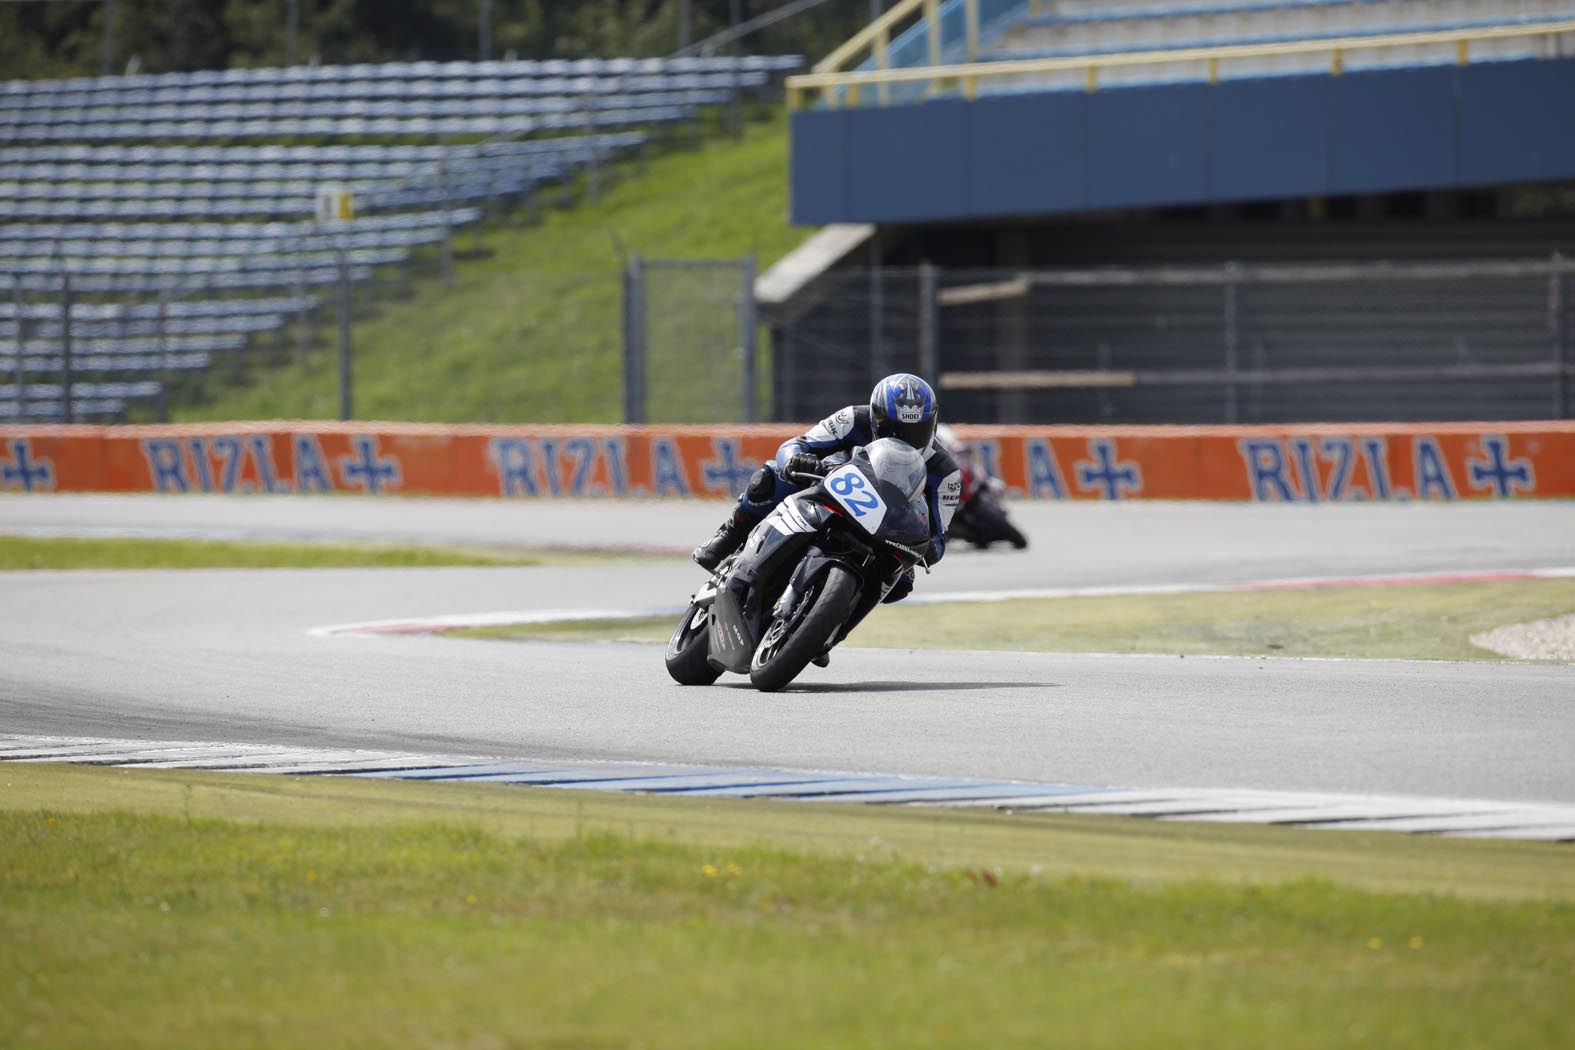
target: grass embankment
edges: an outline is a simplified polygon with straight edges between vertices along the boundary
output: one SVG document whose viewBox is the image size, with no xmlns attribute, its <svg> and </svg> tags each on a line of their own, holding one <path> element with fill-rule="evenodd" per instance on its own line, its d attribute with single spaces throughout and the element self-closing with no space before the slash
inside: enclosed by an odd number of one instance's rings
<svg viewBox="0 0 1575 1050">
<path fill-rule="evenodd" d="M 856 1045 L 1559 1046 L 1566 1036 L 1575 961 L 1575 879 L 1566 847 L 1062 817 L 626 797 L 562 791 L 11 765 L 0 770 L 0 1044 L 20 1046 L 767 1046 Z"/>
<path fill-rule="evenodd" d="M 454 287 L 432 279 L 415 285 L 408 296 L 354 325 L 355 405 L 358 418 L 432 422 L 619 422 L 622 418 L 620 252 L 639 252 L 650 258 L 740 258 L 753 250 L 762 269 L 788 251 L 808 233 L 787 225 L 787 121 L 778 110 L 768 119 L 747 124 L 741 141 L 715 135 L 697 148 L 677 148 L 649 159 L 646 171 L 612 185 L 598 203 L 546 211 L 535 226 L 492 223 L 482 232 L 480 257 L 456 263 Z M 245 387 L 217 390 L 211 403 L 179 408 L 178 420 L 338 418 L 338 376 L 335 354 L 324 350 L 307 362 L 260 370 Z M 652 362 L 651 418 L 663 421 L 710 420 L 718 410 L 737 414 L 736 391 L 721 401 L 688 393 L 684 384 L 661 386 L 661 362 Z M 695 301 L 663 296 L 663 285 L 653 284 L 649 297 L 652 325 L 675 313 L 693 319 Z M 729 325 L 736 286 L 724 278 L 714 306 Z M 470 253 L 475 237 L 469 229 L 456 235 L 457 246 Z M 325 328 L 319 342 L 332 347 L 332 332 Z M 686 376 L 690 388 L 703 372 Z"/>
<path fill-rule="evenodd" d="M 845 645 L 868 647 L 1243 655 L 1464 660 L 1504 658 L 1469 643 L 1470 635 L 1496 627 L 1555 617 L 1575 611 L 1575 580 L 1551 579 L 1476 583 L 1213 592 L 1168 595 L 1089 597 L 960 604 L 901 604 L 880 608 L 855 630 Z M 675 625 L 668 619 L 511 626 L 460 632 L 471 636 L 665 642 Z"/>
</svg>

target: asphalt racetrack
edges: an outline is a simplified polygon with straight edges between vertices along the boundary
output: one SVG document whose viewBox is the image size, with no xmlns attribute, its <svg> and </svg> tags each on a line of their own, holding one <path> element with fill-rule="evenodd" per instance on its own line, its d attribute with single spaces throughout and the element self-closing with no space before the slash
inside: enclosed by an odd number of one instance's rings
<svg viewBox="0 0 1575 1050">
<path fill-rule="evenodd" d="M 701 574 L 677 559 L 608 566 L 412 570 L 25 572 L 0 575 L 0 733 L 369 748 L 575 761 L 606 760 L 1021 780 L 1043 783 L 1379 794 L 1575 804 L 1575 666 L 838 649 L 828 669 L 809 668 L 790 692 L 764 696 L 733 675 L 711 688 L 679 688 L 666 677 L 658 647 L 614 644 L 503 643 L 418 636 L 331 636 L 315 630 L 335 624 L 514 611 L 671 608 L 682 604 Z M 920 594 L 1241 582 L 1287 578 L 1554 568 L 1575 565 L 1575 503 L 1450 505 L 1012 504 L 1033 545 L 1025 553 L 957 551 L 918 585 Z M 0 496 L 0 533 L 379 540 L 686 550 L 713 529 L 724 508 L 705 503 L 520 502 L 278 497 Z"/>
</svg>

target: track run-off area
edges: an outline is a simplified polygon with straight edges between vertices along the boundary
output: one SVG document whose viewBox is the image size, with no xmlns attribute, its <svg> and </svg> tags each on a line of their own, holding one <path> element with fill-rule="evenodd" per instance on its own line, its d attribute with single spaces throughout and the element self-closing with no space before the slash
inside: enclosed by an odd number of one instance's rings
<svg viewBox="0 0 1575 1050">
<path fill-rule="evenodd" d="M 760 694 L 730 675 L 711 688 L 679 688 L 666 677 L 659 646 L 614 643 L 502 642 L 334 629 L 348 625 L 478 621 L 678 608 L 701 579 L 699 569 L 677 557 L 518 568 L 10 572 L 0 580 L 0 758 L 498 781 L 693 794 L 970 805 L 1575 840 L 1575 665 L 842 649 L 783 694 Z M 1014 503 L 1010 509 L 1032 540 L 1027 552 L 956 550 L 915 591 L 924 598 L 980 600 L 1009 593 L 1208 588 L 1291 580 L 1496 575 L 1575 567 L 1575 503 L 1521 501 L 1465 504 L 1277 505 L 1178 503 Z M 724 506 L 701 502 L 418 500 L 356 497 L 0 495 L 0 534 L 393 542 L 683 553 L 713 530 Z"/>
</svg>

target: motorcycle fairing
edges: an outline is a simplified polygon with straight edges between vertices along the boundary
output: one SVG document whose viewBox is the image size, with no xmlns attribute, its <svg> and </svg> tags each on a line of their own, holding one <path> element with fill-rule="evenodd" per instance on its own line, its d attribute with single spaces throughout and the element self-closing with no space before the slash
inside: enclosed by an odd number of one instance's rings
<svg viewBox="0 0 1575 1050">
<path fill-rule="evenodd" d="M 725 581 L 716 593 L 711 612 L 708 659 L 713 665 L 737 673 L 748 673 L 762 631 L 764 606 L 774 589 L 769 585 L 785 566 L 797 561 L 833 512 L 800 493 L 785 500 L 753 530 L 735 559 Z"/>
</svg>

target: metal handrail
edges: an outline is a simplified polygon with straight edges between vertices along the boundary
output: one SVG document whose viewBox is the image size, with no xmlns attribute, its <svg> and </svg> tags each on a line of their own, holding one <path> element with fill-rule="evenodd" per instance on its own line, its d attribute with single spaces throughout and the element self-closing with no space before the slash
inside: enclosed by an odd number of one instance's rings
<svg viewBox="0 0 1575 1050">
<path fill-rule="evenodd" d="M 851 46 L 874 38 L 875 22 L 816 67 L 817 72 L 787 77 L 786 83 L 789 108 L 802 108 L 807 92 L 820 90 L 829 105 L 837 105 L 835 89 L 846 88 L 854 105 L 863 86 L 957 81 L 968 100 L 977 97 L 979 80 L 1084 69 L 1086 90 L 1097 90 L 1100 70 L 1143 65 L 1208 62 L 1210 83 L 1219 79 L 1219 63 L 1227 60 L 1329 52 L 1331 76 L 1342 73 L 1345 52 L 1451 44 L 1456 45 L 1458 64 L 1468 64 L 1471 43 L 1575 33 L 1575 19 L 1532 24 L 1256 44 L 1228 45 L 1174 50 L 1110 53 L 1071 57 L 997 61 L 846 72 L 819 72 L 835 58 L 844 61 Z M 888 16 L 919 6 L 925 0 L 908 0 L 889 11 Z"/>
<path fill-rule="evenodd" d="M 811 75 L 833 75 L 847 62 L 866 48 L 874 52 L 886 46 L 896 24 L 925 6 L 926 0 L 901 0 L 814 66 Z"/>
</svg>

